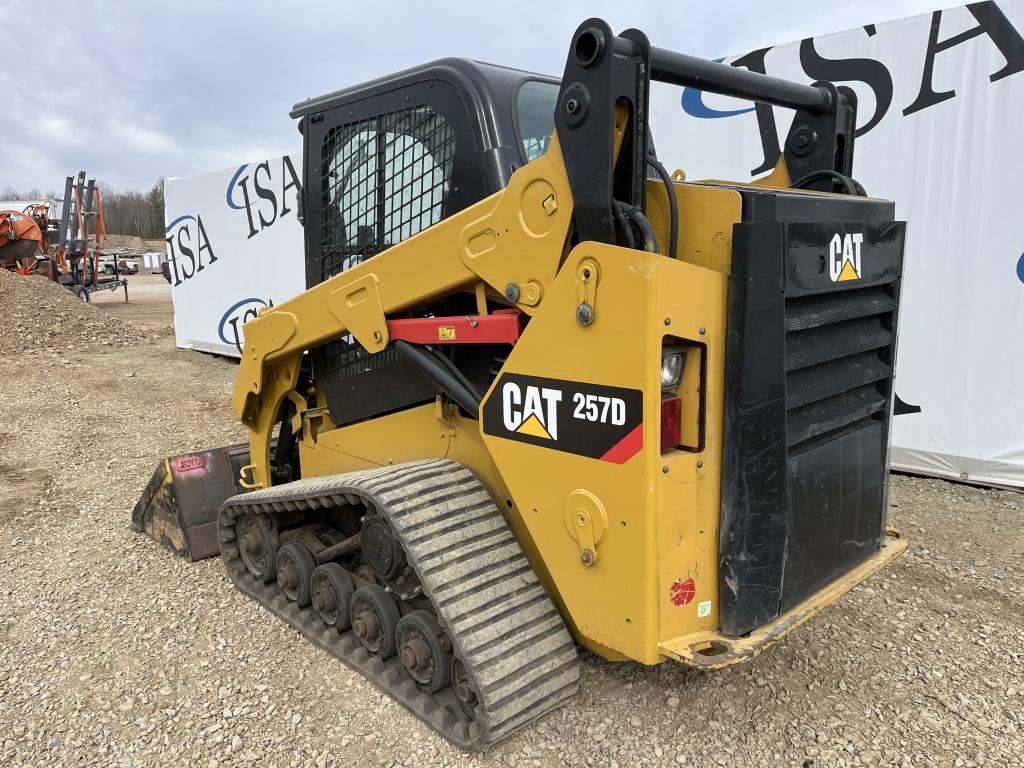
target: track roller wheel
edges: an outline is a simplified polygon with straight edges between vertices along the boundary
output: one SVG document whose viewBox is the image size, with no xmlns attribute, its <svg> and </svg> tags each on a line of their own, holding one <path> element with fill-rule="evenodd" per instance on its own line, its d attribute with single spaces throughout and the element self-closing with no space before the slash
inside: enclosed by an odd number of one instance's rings
<svg viewBox="0 0 1024 768">
<path fill-rule="evenodd" d="M 475 711 L 478 702 L 477 693 L 473 689 L 465 666 L 461 660 L 453 656 L 451 664 L 451 684 L 456 697 L 464 713 L 473 720 L 476 716 Z"/>
<path fill-rule="evenodd" d="M 425 610 L 416 610 L 402 617 L 397 626 L 396 643 L 402 664 L 421 690 L 430 693 L 434 693 L 447 686 L 451 678 L 451 642 L 444 634 L 434 614 Z"/>
<path fill-rule="evenodd" d="M 248 571 L 255 577 L 266 583 L 272 582 L 276 577 L 277 570 L 276 563 L 279 542 L 277 528 L 272 519 L 265 515 L 247 513 L 240 518 L 236 529 L 241 557 Z"/>
<path fill-rule="evenodd" d="M 398 608 L 394 601 L 380 585 L 369 585 L 356 590 L 351 601 L 351 624 L 354 632 L 364 647 L 371 653 L 377 654 L 387 659 L 396 653 L 396 632 L 400 617 Z"/>
<path fill-rule="evenodd" d="M 301 609 L 310 605 L 311 601 L 310 587 L 312 574 L 316 566 L 311 554 L 305 546 L 292 542 L 281 547 L 277 556 L 277 580 L 289 600 L 296 602 Z"/>
<path fill-rule="evenodd" d="M 348 630 L 351 620 L 350 609 L 351 599 L 354 593 L 351 577 L 340 564 L 332 562 L 318 566 L 313 572 L 311 579 L 311 597 L 312 603 L 321 619 L 329 626 L 334 626 L 340 631 Z"/>
</svg>

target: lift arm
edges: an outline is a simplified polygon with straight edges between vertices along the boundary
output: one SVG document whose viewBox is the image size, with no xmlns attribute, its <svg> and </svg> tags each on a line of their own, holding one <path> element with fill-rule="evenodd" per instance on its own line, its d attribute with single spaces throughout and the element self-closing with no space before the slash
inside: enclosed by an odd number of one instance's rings
<svg viewBox="0 0 1024 768">
<path fill-rule="evenodd" d="M 546 154 L 514 173 L 506 189 L 271 309 L 263 310 L 259 317 L 245 325 L 245 341 L 233 398 L 233 408 L 250 432 L 251 466 L 246 468 L 246 486 L 270 487 L 269 454 L 272 431 L 282 403 L 287 396 L 294 400 L 302 352 L 350 333 L 370 354 L 384 350 L 390 342 L 387 320 L 391 315 L 461 290 L 470 290 L 481 281 L 508 298 L 509 303 L 527 314 L 533 314 L 543 299 L 544 288 L 558 273 L 572 220 L 573 203 L 556 136 Z"/>
</svg>

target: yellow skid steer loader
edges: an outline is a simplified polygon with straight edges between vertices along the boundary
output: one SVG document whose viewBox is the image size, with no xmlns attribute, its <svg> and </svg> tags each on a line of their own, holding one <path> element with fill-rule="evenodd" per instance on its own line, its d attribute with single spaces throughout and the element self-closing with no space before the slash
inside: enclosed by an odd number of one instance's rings
<svg viewBox="0 0 1024 768">
<path fill-rule="evenodd" d="M 897 319 L 905 229 L 891 202 L 867 197 L 852 174 L 856 104 L 853 91 L 827 83 L 802 85 L 656 48 L 636 29 L 615 35 L 604 21 L 591 18 L 573 35 L 562 80 L 451 58 L 301 103 L 293 111 L 304 138 L 302 210 L 308 290 L 247 322 L 233 406 L 249 433 L 249 445 L 174 457 L 161 464 L 134 513 L 135 524 L 193 559 L 218 551 L 236 587 L 377 685 L 448 739 L 466 749 L 485 749 L 572 697 L 579 685 L 577 644 L 611 660 L 656 664 L 670 660 L 709 670 L 751 658 L 900 554 L 907 545 L 886 534 L 886 487 Z M 687 182 L 658 160 L 648 123 L 651 80 L 787 107 L 796 113 L 774 173 L 753 183 Z"/>
</svg>

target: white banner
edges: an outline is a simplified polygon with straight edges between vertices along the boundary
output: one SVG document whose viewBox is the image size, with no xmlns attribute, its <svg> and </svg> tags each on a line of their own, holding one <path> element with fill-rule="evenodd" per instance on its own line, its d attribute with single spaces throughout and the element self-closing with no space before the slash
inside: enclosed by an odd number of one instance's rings
<svg viewBox="0 0 1024 768">
<path fill-rule="evenodd" d="M 1024 0 L 986 2 L 756 51 L 724 62 L 800 82 L 828 80 L 853 88 L 858 98 L 858 127 L 853 173 L 871 195 L 895 200 L 897 218 L 908 222 L 908 238 L 903 275 L 892 457 L 892 467 L 928 474 L 1003 485 L 1024 486 L 1024 195 L 1024 143 L 1021 131 L 1024 106 Z M 652 99 L 652 129 L 659 156 L 670 170 L 680 166 L 691 180 L 706 178 L 749 180 L 774 166 L 794 113 L 692 90 L 654 84 Z"/>
<path fill-rule="evenodd" d="M 305 289 L 303 232 L 297 218 L 298 196 L 301 189 L 301 153 L 196 176 L 169 179 L 166 183 L 166 238 L 170 264 L 176 339 L 178 346 L 240 357 L 243 323 L 255 316 L 261 307 L 276 305 Z"/>
</svg>

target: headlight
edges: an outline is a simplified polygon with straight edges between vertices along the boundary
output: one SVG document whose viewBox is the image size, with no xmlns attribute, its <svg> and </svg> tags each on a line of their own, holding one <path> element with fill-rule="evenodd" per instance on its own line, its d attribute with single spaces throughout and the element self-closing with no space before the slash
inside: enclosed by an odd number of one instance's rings
<svg viewBox="0 0 1024 768">
<path fill-rule="evenodd" d="M 661 372 L 661 385 L 662 389 L 670 389 L 675 387 L 679 383 L 683 367 L 684 353 L 676 351 L 663 353 Z"/>
</svg>

